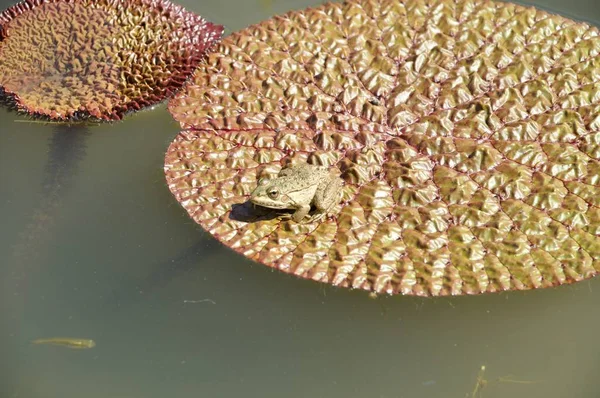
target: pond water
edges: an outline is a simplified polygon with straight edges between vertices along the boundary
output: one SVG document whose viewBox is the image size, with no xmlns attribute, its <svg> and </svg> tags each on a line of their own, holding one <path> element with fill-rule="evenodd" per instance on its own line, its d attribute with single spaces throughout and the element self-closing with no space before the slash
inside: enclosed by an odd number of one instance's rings
<svg viewBox="0 0 600 398">
<path fill-rule="evenodd" d="M 34 398 L 285 397 L 460 398 L 472 396 L 481 367 L 486 366 L 484 397 L 594 398 L 600 396 L 600 355 L 599 328 L 600 278 L 555 289 L 464 297 L 428 299 L 397 296 L 372 300 L 363 292 L 338 289 L 286 275 L 250 261 L 222 246 L 193 222 L 168 191 L 163 174 L 163 156 L 168 145 L 179 129 L 162 105 L 126 118 L 122 123 L 91 127 L 89 131 L 55 135 L 56 126 L 21 122 L 25 118 L 0 108 L 0 398 Z M 188 1 L 178 2 L 213 21 L 226 24 L 227 34 L 281 12 L 322 3 L 308 0 L 246 0 Z M 588 0 L 538 0 L 535 5 L 583 20 L 600 22 L 600 6 Z M 56 336 L 93 338 L 98 346 L 88 350 L 29 344 L 33 339 Z M 13 3 L 0 0 L 2 10 Z"/>
</svg>

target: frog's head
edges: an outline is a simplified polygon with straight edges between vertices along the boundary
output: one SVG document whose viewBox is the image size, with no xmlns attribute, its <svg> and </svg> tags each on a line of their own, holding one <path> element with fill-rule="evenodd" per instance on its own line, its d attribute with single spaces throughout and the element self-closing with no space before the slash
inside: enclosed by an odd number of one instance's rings
<svg viewBox="0 0 600 398">
<path fill-rule="evenodd" d="M 282 187 L 278 182 L 278 179 L 271 180 L 263 178 L 259 180 L 258 185 L 251 194 L 250 200 L 253 204 L 274 209 L 289 209 L 294 207 L 294 202 L 288 195 L 283 192 Z"/>
</svg>

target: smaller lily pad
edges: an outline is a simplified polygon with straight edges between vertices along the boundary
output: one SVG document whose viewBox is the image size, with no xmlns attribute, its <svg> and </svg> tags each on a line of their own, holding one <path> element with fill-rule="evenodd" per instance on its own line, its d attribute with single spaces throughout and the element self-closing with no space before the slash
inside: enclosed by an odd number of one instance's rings
<svg viewBox="0 0 600 398">
<path fill-rule="evenodd" d="M 27 0 L 8 8 L 0 16 L 0 97 L 11 106 L 33 115 L 59 120 L 87 118 L 118 120 L 126 113 L 157 103 L 174 94 L 193 72 L 209 47 L 222 36 L 223 27 L 208 22 L 199 16 L 165 0 L 115 0 Z"/>
</svg>

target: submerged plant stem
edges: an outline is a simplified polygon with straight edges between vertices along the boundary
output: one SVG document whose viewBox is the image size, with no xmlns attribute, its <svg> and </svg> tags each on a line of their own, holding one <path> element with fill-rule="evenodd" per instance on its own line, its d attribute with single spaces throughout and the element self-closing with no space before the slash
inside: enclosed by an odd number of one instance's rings
<svg viewBox="0 0 600 398">
<path fill-rule="evenodd" d="M 16 259 L 23 260 L 39 254 L 39 242 L 48 236 L 49 229 L 55 219 L 57 210 L 60 206 L 65 194 L 71 186 L 71 180 L 76 173 L 79 164 L 86 154 L 86 141 L 89 134 L 88 126 L 81 124 L 72 125 L 64 124 L 59 124 L 53 127 L 54 131 L 49 143 L 48 156 L 41 182 L 41 192 L 40 203 L 31 213 L 31 219 L 19 236 L 13 255 Z"/>
</svg>

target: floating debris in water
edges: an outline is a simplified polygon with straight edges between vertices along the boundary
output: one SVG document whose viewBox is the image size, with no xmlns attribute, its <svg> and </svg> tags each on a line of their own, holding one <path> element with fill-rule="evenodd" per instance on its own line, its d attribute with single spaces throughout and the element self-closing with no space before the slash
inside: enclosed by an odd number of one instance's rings
<svg viewBox="0 0 600 398">
<path fill-rule="evenodd" d="M 511 375 L 500 377 L 492 381 L 488 381 L 484 376 L 486 371 L 486 366 L 482 365 L 478 373 L 476 383 L 473 390 L 470 395 L 466 394 L 466 398 L 481 398 L 483 395 L 483 390 L 488 384 L 495 383 L 503 383 L 526 384 L 536 384 L 542 382 L 540 381 L 521 380 L 515 379 Z"/>
<path fill-rule="evenodd" d="M 194 303 L 192 304 L 199 303 L 208 302 L 212 304 L 216 304 L 216 302 L 214 300 L 210 299 L 206 298 L 208 299 L 192 300 L 183 300 L 183 303 Z"/>
</svg>

